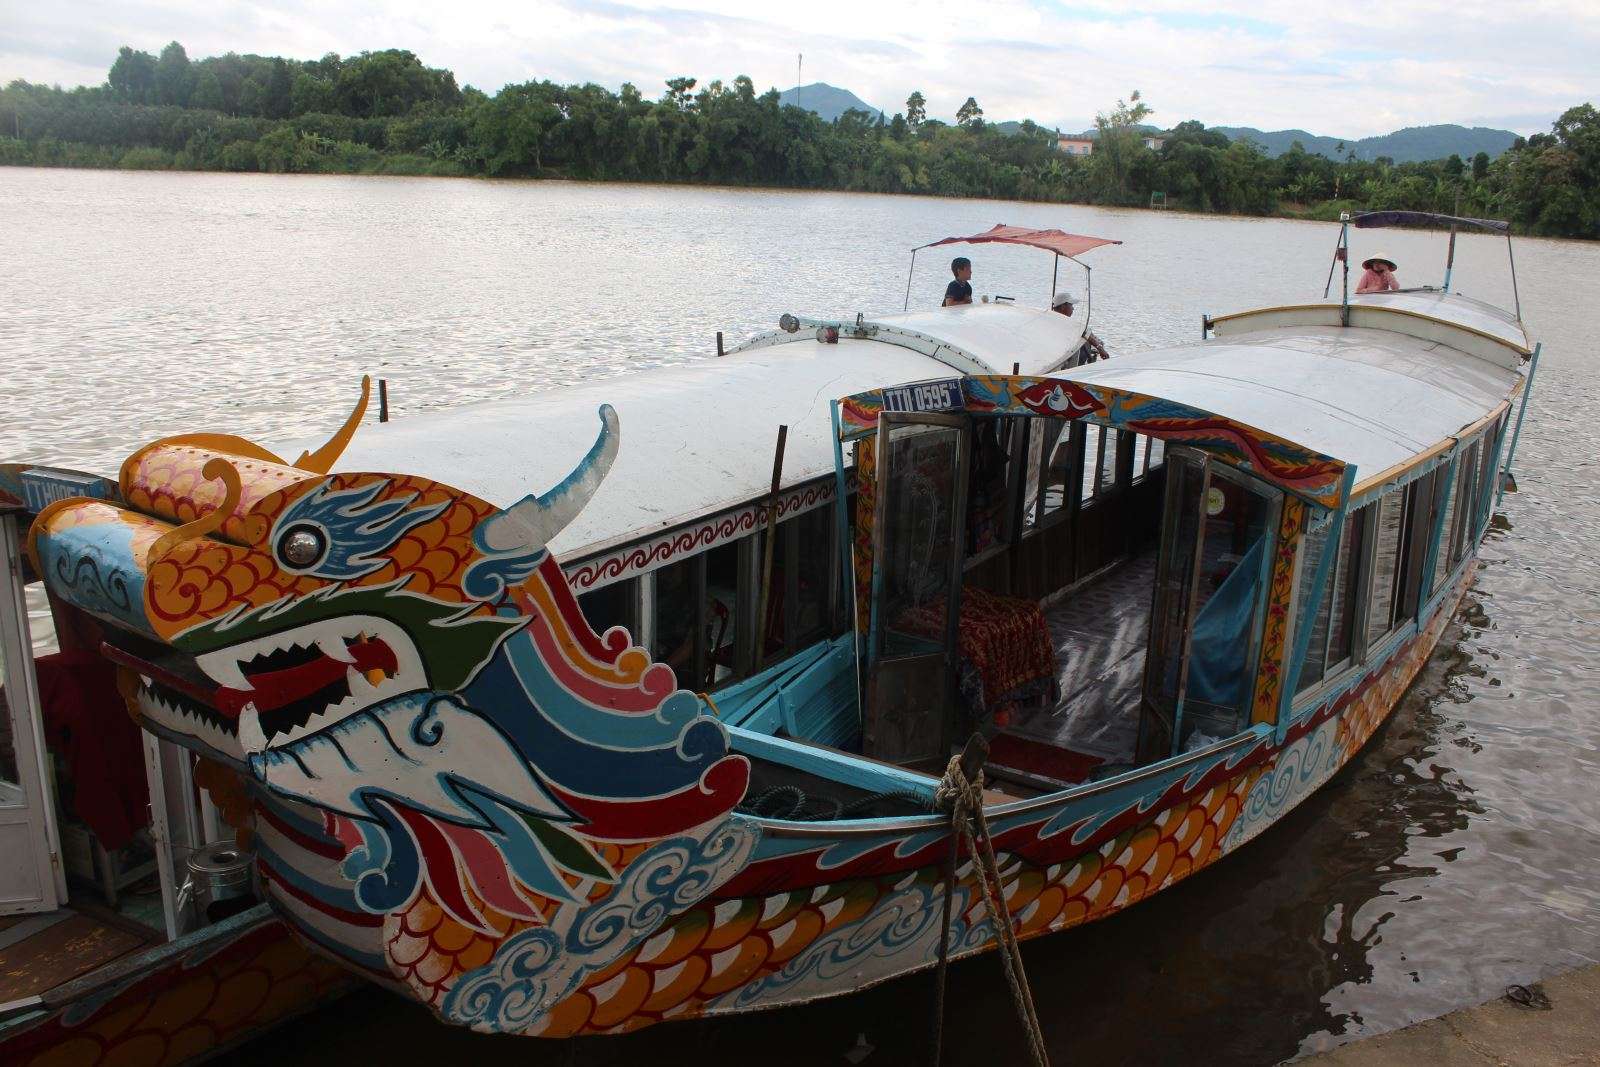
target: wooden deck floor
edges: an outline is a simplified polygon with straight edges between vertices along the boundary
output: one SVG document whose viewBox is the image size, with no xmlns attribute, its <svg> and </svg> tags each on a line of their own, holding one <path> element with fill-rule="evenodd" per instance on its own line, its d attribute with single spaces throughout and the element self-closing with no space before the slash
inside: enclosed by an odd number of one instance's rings
<svg viewBox="0 0 1600 1067">
<path fill-rule="evenodd" d="M 0 917 L 0 1003 L 42 994 L 95 968 L 161 940 L 154 932 L 139 932 L 133 923 L 116 923 L 70 907 L 49 913 Z"/>
</svg>

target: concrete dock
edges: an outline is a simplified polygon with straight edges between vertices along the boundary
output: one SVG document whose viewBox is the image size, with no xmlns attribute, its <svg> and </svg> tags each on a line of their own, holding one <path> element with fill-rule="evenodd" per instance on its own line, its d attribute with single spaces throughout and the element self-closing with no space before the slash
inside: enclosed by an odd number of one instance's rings
<svg viewBox="0 0 1600 1067">
<path fill-rule="evenodd" d="M 1501 1067 L 1568 1067 L 1572 1065 L 1600 1065 L 1600 967 L 1591 967 L 1552 978 L 1528 988 L 1535 1006 L 1525 1006 L 1505 997 L 1342 1047 L 1302 1061 L 1322 1067 L 1376 1067 L 1380 1065 L 1425 1064 L 1431 1067 L 1478 1067 L 1497 1064 Z"/>
</svg>

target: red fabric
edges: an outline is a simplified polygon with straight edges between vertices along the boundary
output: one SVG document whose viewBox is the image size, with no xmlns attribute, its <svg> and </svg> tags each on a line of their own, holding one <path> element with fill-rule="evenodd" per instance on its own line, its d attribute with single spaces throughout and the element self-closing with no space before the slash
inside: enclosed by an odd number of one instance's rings
<svg viewBox="0 0 1600 1067">
<path fill-rule="evenodd" d="M 959 625 L 960 654 L 982 676 L 985 707 L 996 709 L 1004 698 L 1029 684 L 1054 677 L 1056 664 L 1054 650 L 1043 613 L 1035 602 L 999 596 L 980 589 L 968 587 L 963 589 Z"/>
<path fill-rule="evenodd" d="M 1072 257 L 1104 245 L 1118 245 L 1122 241 L 1067 233 L 1058 229 L 1034 229 L 997 223 L 992 229 L 976 235 L 961 237 L 949 237 L 918 248 L 926 248 L 958 243 L 998 243 L 1029 246 L 1054 252 L 1059 255 Z"/>
<path fill-rule="evenodd" d="M 1002 712 L 1013 695 L 1032 686 L 1055 679 L 1055 653 L 1043 612 L 1034 601 L 1004 597 L 973 587 L 963 587 L 958 628 L 959 654 L 964 665 L 971 667 L 981 681 L 983 699 L 977 710 L 993 715 Z M 923 605 L 899 619 L 897 627 L 937 638 L 945 619 L 943 601 Z"/>
<path fill-rule="evenodd" d="M 88 826 L 106 850 L 123 847 L 147 821 L 148 801 L 140 730 L 129 716 L 117 687 L 114 665 L 90 652 L 61 652 L 35 660 L 46 738 L 49 748 L 63 758 L 72 786 L 70 812 Z"/>
</svg>

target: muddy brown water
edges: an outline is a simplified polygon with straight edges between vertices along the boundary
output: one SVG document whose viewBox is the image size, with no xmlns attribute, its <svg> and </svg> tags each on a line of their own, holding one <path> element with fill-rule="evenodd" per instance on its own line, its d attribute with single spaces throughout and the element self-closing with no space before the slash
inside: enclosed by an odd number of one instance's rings
<svg viewBox="0 0 1600 1067">
<path fill-rule="evenodd" d="M 209 427 L 275 440 L 327 432 L 349 408 L 361 372 L 388 377 L 395 415 L 711 356 L 718 328 L 731 340 L 775 322 L 780 312 L 848 314 L 901 306 L 909 246 L 1002 222 L 1051 226 L 1124 240 L 1093 253 L 1094 328 L 1116 353 L 1197 337 L 1201 313 L 1320 295 L 1336 231 L 1327 225 L 996 202 L 554 183 L 122 173 L 0 168 L 4 302 L 0 307 L 0 460 L 43 460 L 110 473 L 133 447 L 164 434 Z M 1524 317 L 1546 346 L 1517 463 L 1520 492 L 1507 496 L 1483 550 L 1480 576 L 1434 659 L 1359 759 L 1282 823 L 1218 865 L 1112 919 L 1028 944 L 1024 953 L 1052 1054 L 1058 1063 L 1271 1063 L 1432 1016 L 1600 957 L 1600 460 L 1600 245 L 1528 240 L 1516 244 Z M 237 1051 L 231 1062 L 775 1063 L 922 1063 L 931 1024 L 931 978 L 915 975 L 840 1001 L 563 1045 L 450 1031 L 412 1005 L 370 988 Z M 952 968 L 947 1063 L 1004 1065 L 1025 1056 L 998 961 L 992 955 Z M 977 248 L 975 290 L 1041 301 L 1049 292 L 1049 260 L 1042 252 Z M 1388 252 L 1406 283 L 1439 280 L 1444 242 L 1432 234 L 1358 234 L 1356 253 Z M 1455 278 L 1466 293 L 1509 303 L 1502 241 L 1464 237 Z M 941 257 L 922 255 L 911 288 L 916 301 L 935 303 L 948 275 Z M 1082 293 L 1084 277 L 1068 266 L 1061 281 Z"/>
</svg>

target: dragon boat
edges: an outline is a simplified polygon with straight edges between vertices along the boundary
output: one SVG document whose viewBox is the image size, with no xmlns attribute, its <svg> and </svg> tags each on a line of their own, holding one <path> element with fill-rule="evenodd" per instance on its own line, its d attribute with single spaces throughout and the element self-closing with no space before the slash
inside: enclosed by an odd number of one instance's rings
<svg viewBox="0 0 1600 1067">
<path fill-rule="evenodd" d="M 1451 292 L 1444 286 L 1322 300 L 1207 317 L 1202 340 L 1112 360 L 1085 360 L 1083 324 L 1005 301 L 872 319 L 798 320 L 700 364 L 377 424 L 355 415 L 325 444 L 274 448 L 218 432 L 162 439 L 131 454 L 114 481 L 21 471 L 30 499 L 57 498 L 32 514 L 27 547 L 57 611 L 89 619 L 144 729 L 202 761 L 204 782 L 248 849 L 270 906 L 307 946 L 467 1028 L 557 1038 L 804 1003 L 880 982 L 992 948 L 998 936 L 970 861 L 949 868 L 951 825 L 933 806 L 940 771 L 969 732 L 989 739 L 984 806 L 1013 932 L 1024 940 L 1110 915 L 1184 879 L 1259 835 L 1355 757 L 1433 651 L 1473 575 L 1476 553 L 1515 448 L 1539 351 L 1514 313 Z M 1354 228 L 1422 222 L 1499 231 L 1503 224 L 1388 214 L 1344 221 L 1341 258 Z M 783 473 L 768 486 L 766 442 L 779 423 L 788 428 Z"/>
</svg>

